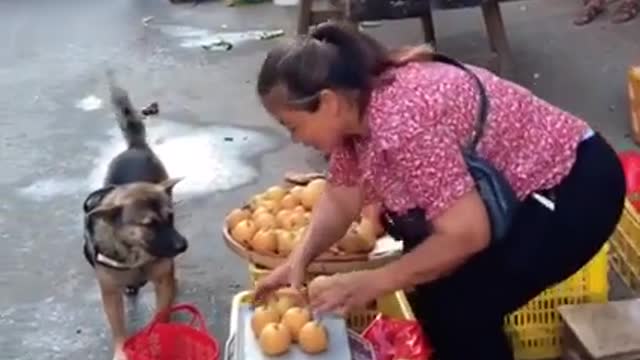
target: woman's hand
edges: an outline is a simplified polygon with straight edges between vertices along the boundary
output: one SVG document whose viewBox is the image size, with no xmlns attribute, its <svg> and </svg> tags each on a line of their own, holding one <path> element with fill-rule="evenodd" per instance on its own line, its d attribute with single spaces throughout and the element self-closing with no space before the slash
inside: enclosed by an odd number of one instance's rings
<svg viewBox="0 0 640 360">
<path fill-rule="evenodd" d="M 298 289 L 302 287 L 305 275 L 305 265 L 291 256 L 286 262 L 276 268 L 256 284 L 255 295 L 255 299 L 259 302 L 263 301 L 273 292 L 283 287 L 288 286 Z"/>
<path fill-rule="evenodd" d="M 334 275 L 325 283 L 313 293 L 310 302 L 312 308 L 320 313 L 327 312 L 333 312 L 344 315 L 353 309 L 362 307 L 386 293 L 394 290 L 393 282 L 383 269 L 377 270 L 368 270 Z"/>
<path fill-rule="evenodd" d="M 284 286 L 291 286 L 300 290 L 303 283 L 307 266 L 319 255 L 340 239 L 360 213 L 362 204 L 362 191 L 357 187 L 334 186 L 328 183 L 313 211 L 310 225 L 305 232 L 300 245 L 295 247 L 285 263 L 274 270 L 256 285 L 255 297 L 256 301 L 261 302 L 272 292 Z"/>
</svg>

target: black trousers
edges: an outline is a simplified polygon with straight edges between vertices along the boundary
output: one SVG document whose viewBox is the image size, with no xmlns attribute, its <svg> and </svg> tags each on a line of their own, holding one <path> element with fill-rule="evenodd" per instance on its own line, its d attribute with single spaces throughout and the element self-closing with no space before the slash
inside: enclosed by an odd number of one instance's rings
<svg viewBox="0 0 640 360">
<path fill-rule="evenodd" d="M 512 360 L 513 356 L 510 344 L 503 330 L 504 317 L 519 308 L 547 288 L 571 276 L 589 261 L 606 242 L 616 226 L 623 208 L 625 192 L 624 175 L 615 151 L 597 134 L 579 144 L 576 161 L 569 175 L 552 190 L 555 200 L 555 210 L 550 210 L 532 197 L 526 199 L 517 215 L 508 239 L 503 245 L 489 248 L 471 259 L 454 273 L 433 283 L 418 286 L 410 298 L 413 309 L 435 349 L 437 360 Z"/>
</svg>

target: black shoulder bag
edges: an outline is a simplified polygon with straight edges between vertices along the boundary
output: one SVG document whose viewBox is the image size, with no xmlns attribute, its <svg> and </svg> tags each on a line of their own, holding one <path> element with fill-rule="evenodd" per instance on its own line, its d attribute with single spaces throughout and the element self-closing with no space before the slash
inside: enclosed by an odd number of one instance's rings
<svg viewBox="0 0 640 360">
<path fill-rule="evenodd" d="M 491 245 L 501 243 L 506 237 L 520 202 L 515 192 L 502 173 L 495 168 L 492 164 L 477 153 L 477 146 L 483 134 L 488 115 L 489 102 L 484 85 L 478 77 L 464 65 L 456 60 L 440 54 L 435 54 L 433 60 L 451 65 L 461 69 L 471 76 L 478 87 L 480 99 L 479 109 L 472 139 L 461 150 L 470 174 L 474 180 L 477 190 L 483 200 L 490 221 L 491 235 Z M 393 237 L 405 241 L 405 250 L 408 251 L 425 239 L 432 231 L 431 224 L 426 218 L 424 209 L 415 208 L 402 215 L 388 211 L 383 214 L 382 219 L 388 233 Z"/>
</svg>

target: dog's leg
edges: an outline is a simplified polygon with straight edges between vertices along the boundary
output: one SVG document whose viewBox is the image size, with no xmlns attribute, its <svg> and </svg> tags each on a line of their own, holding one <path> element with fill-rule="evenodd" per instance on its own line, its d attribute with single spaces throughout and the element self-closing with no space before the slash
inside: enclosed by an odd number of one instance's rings
<svg viewBox="0 0 640 360">
<path fill-rule="evenodd" d="M 152 270 L 151 275 L 151 279 L 154 285 L 156 300 L 156 315 L 160 314 L 171 306 L 175 300 L 176 290 L 176 284 L 174 266 L 173 260 L 165 260 L 155 266 Z M 169 321 L 168 317 L 160 319 L 163 321 Z"/>
<path fill-rule="evenodd" d="M 112 339 L 114 350 L 114 360 L 126 360 L 123 350 L 123 346 L 126 339 L 126 328 L 122 290 L 109 275 L 98 269 L 96 271 L 101 293 L 103 304 L 103 308 L 112 332 Z"/>
</svg>

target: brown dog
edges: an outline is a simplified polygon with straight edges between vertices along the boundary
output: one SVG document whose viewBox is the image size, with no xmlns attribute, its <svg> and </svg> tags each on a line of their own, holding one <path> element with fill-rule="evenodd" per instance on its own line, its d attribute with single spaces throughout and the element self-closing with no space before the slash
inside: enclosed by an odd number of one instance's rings
<svg viewBox="0 0 640 360">
<path fill-rule="evenodd" d="M 187 240 L 174 228 L 173 213 L 172 189 L 180 179 L 170 179 L 162 163 L 147 144 L 145 127 L 141 116 L 133 107 L 126 92 L 115 84 L 113 74 L 109 74 L 111 101 L 117 113 L 118 122 L 128 147 L 111 161 L 104 183 L 104 187 L 90 194 L 84 202 L 85 222 L 85 234 L 84 254 L 87 260 L 95 270 L 101 292 L 104 310 L 112 332 L 114 348 L 114 359 L 121 360 L 125 359 L 122 347 L 126 337 L 126 326 L 124 316 L 123 291 L 134 296 L 149 280 L 154 284 L 156 297 L 156 313 L 166 310 L 173 302 L 176 290 L 173 258 L 187 250 Z"/>
</svg>

